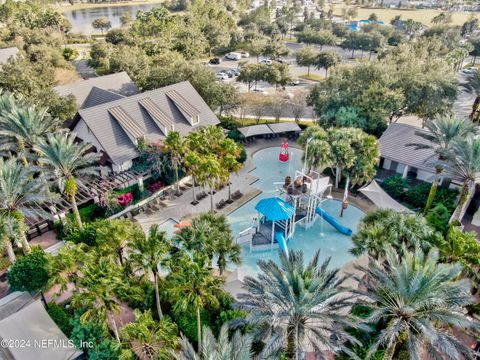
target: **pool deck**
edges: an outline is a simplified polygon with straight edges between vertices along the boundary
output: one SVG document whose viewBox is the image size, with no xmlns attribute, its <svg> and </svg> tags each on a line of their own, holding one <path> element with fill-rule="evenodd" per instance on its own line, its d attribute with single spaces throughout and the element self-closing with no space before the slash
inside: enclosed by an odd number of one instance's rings
<svg viewBox="0 0 480 360">
<path fill-rule="evenodd" d="M 243 168 L 236 174 L 232 174 L 231 179 L 231 189 L 232 193 L 239 189 L 244 195 L 239 199 L 221 209 L 216 211 L 221 214 L 227 215 L 234 211 L 250 200 L 262 193 L 254 184 L 259 179 L 250 173 L 256 168 L 253 159 L 253 155 L 260 150 L 271 147 L 279 147 L 282 142 L 282 138 L 274 138 L 272 139 L 259 139 L 252 143 L 245 144 L 246 151 L 248 156 Z M 162 223 L 170 218 L 177 220 L 189 219 L 202 213 L 210 211 L 210 200 L 209 196 L 203 199 L 195 206 L 190 204 L 193 199 L 193 191 L 191 188 L 183 192 L 181 196 L 174 199 L 164 201 L 165 207 L 150 214 L 142 213 L 134 217 L 134 220 L 139 223 L 143 230 L 146 231 L 153 225 Z M 375 205 L 368 200 L 364 198 L 350 196 L 348 201 L 365 212 L 376 209 Z M 214 194 L 214 205 L 221 200 L 228 200 L 228 186 L 218 191 Z M 343 191 L 332 191 L 332 196 L 337 199 L 342 199 L 343 195 Z M 302 149 L 295 141 L 289 140 L 289 146 L 292 148 Z M 196 190 L 198 195 L 201 188 L 197 186 Z"/>
</svg>

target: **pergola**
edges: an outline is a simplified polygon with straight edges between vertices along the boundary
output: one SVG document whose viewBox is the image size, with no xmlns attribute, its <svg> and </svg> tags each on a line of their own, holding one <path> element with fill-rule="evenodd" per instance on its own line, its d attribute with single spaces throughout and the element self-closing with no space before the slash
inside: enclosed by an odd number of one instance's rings
<svg viewBox="0 0 480 360">
<path fill-rule="evenodd" d="M 79 206 L 92 200 L 99 203 L 105 193 L 117 188 L 129 186 L 137 182 L 140 178 L 144 178 L 147 174 L 130 170 L 121 173 L 115 174 L 106 179 L 92 180 L 78 185 L 76 197 L 77 205 Z M 35 205 L 32 209 L 34 213 L 38 214 L 36 218 L 28 217 L 24 220 L 29 228 L 28 235 L 29 239 L 39 235 L 51 228 L 51 221 L 63 214 L 68 213 L 71 209 L 70 201 L 66 197 L 62 195 L 57 200 L 47 204 Z"/>
<path fill-rule="evenodd" d="M 268 126 L 274 134 L 279 134 L 283 133 L 292 132 L 298 133 L 301 132 L 301 128 L 296 123 L 292 122 L 280 122 L 276 123 L 269 123 Z"/>
<path fill-rule="evenodd" d="M 255 136 L 272 134 L 272 130 L 265 124 L 261 124 L 259 125 L 255 125 L 243 127 L 238 129 L 242 134 L 245 138 Z"/>
</svg>

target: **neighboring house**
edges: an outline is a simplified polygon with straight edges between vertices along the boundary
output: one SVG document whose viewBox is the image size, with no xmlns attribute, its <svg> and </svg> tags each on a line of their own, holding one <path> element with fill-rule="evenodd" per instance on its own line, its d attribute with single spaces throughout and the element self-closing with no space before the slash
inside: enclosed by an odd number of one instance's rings
<svg viewBox="0 0 480 360">
<path fill-rule="evenodd" d="M 11 360 L 69 360 L 78 359 L 82 356 L 82 352 L 78 351 L 73 344 L 58 327 L 48 314 L 40 300 L 33 300 L 31 296 L 25 292 L 14 292 L 0 300 L 0 338 L 2 345 L 0 348 L 0 359 Z"/>
<path fill-rule="evenodd" d="M 381 21 L 363 20 L 353 20 L 347 24 L 347 28 L 348 28 L 353 31 L 358 31 L 360 30 L 362 26 L 373 23 L 380 25 L 385 25 L 385 23 Z"/>
<path fill-rule="evenodd" d="M 103 154 L 102 165 L 109 165 L 115 173 L 127 170 L 132 166 L 132 160 L 138 157 L 137 147 L 139 138 L 155 142 L 163 141 L 170 131 L 179 131 L 183 136 L 203 126 L 219 124 L 219 120 L 209 107 L 189 82 L 182 82 L 176 84 L 130 96 L 119 98 L 80 110 L 74 122 L 70 127 L 79 139 L 94 145 L 95 149 Z M 93 95 L 89 101 L 95 102 Z M 98 92 L 101 97 L 106 94 Z"/>
<path fill-rule="evenodd" d="M 430 141 L 418 135 L 420 133 L 426 133 L 426 131 L 410 125 L 395 123 L 390 125 L 379 139 L 381 156 L 379 166 L 383 169 L 393 171 L 401 175 L 405 178 L 422 180 L 423 181 L 432 182 L 435 176 L 435 168 L 434 163 L 438 159 L 433 149 L 419 149 L 412 144 L 417 144 L 432 145 Z M 450 185 L 453 188 L 457 183 L 454 179 Z M 442 179 L 443 182 L 448 179 Z"/>
<path fill-rule="evenodd" d="M 19 52 L 19 49 L 16 47 L 12 47 L 8 48 L 0 49 L 0 66 L 7 63 L 9 59 L 16 57 L 16 56 Z"/>
<path fill-rule="evenodd" d="M 117 73 L 78 81 L 74 83 L 58 86 L 53 89 L 61 96 L 73 95 L 80 109 L 82 109 L 98 105 L 107 102 L 117 100 L 124 97 L 133 95 L 139 93 L 138 89 L 126 72 Z"/>
</svg>

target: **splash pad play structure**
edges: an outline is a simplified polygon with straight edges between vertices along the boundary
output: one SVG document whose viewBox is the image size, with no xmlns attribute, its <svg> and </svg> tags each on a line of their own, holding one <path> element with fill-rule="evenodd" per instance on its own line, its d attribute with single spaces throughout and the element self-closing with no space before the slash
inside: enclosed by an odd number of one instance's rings
<svg viewBox="0 0 480 360">
<path fill-rule="evenodd" d="M 328 177 L 322 177 L 318 172 L 312 171 L 308 173 L 301 171 L 295 171 L 294 176 L 286 176 L 284 183 L 274 183 L 277 187 L 275 196 L 260 200 L 255 206 L 257 213 L 250 226 L 239 233 L 237 243 L 249 244 L 250 251 L 280 248 L 288 256 L 289 242 L 294 236 L 298 225 L 308 230 L 319 218 L 329 224 L 340 233 L 347 236 L 352 236 L 352 230 L 338 222 L 335 218 L 322 208 L 322 202 L 331 199 L 330 192 L 332 186 Z M 285 148 L 288 155 L 288 144 L 282 146 L 282 152 Z M 286 162 L 280 157 L 279 157 L 279 161 Z"/>
</svg>

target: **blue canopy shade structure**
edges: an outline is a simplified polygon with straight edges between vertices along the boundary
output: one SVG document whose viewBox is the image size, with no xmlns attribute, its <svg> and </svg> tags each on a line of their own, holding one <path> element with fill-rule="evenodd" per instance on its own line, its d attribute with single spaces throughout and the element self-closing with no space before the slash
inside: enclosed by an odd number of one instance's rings
<svg viewBox="0 0 480 360">
<path fill-rule="evenodd" d="M 279 198 L 273 197 L 274 198 L 269 198 L 259 201 L 255 208 L 259 213 L 265 216 L 267 220 L 275 222 L 276 221 L 283 221 L 287 220 L 291 218 L 295 215 L 295 209 L 293 206 Z"/>
</svg>

